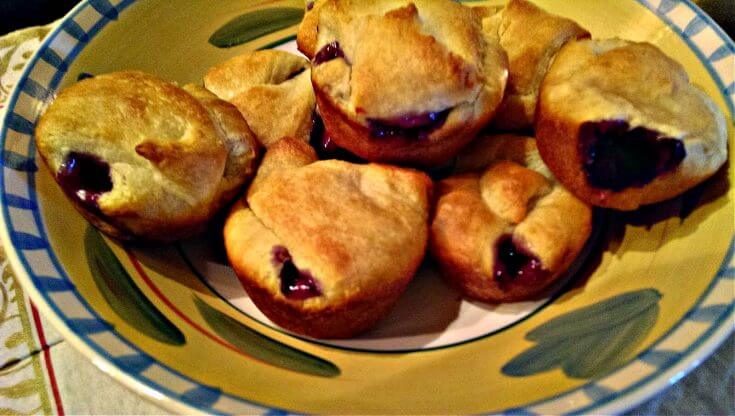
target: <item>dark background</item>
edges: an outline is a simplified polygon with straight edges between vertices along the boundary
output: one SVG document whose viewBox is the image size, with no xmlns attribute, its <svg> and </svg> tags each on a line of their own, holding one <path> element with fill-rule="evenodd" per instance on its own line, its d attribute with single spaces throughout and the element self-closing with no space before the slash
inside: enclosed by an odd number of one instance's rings
<svg viewBox="0 0 735 416">
<path fill-rule="evenodd" d="M 79 0 L 0 0 L 0 36 L 8 32 L 25 27 L 48 24 L 62 16 L 72 8 Z"/>
</svg>

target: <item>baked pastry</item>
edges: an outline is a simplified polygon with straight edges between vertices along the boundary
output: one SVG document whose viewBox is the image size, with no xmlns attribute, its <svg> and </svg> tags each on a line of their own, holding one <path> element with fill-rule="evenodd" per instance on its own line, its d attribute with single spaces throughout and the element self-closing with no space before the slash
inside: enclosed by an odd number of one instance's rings
<svg viewBox="0 0 735 416">
<path fill-rule="evenodd" d="M 456 174 L 437 183 L 438 198 L 431 228 L 430 251 L 438 261 L 444 277 L 468 297 L 492 303 L 521 301 L 533 298 L 558 279 L 577 257 L 591 233 L 591 208 L 563 188 L 553 177 L 540 159 L 533 138 L 519 136 L 481 136 L 459 155 Z"/>
<path fill-rule="evenodd" d="M 423 173 L 391 166 L 372 164 L 358 165 L 336 160 L 318 161 L 310 145 L 294 139 L 284 138 L 269 149 L 250 189 L 246 201 L 240 201 L 232 210 L 225 224 L 224 239 L 229 260 L 251 298 L 260 310 L 278 325 L 295 332 L 318 338 L 345 338 L 368 329 L 384 316 L 405 289 L 423 258 L 428 236 L 428 210 L 431 181 Z"/>
<path fill-rule="evenodd" d="M 311 72 L 309 62 L 302 57 L 281 50 L 262 50 L 234 57 L 209 69 L 203 79 L 206 88 L 238 108 L 259 140 L 265 147 L 269 147 L 279 139 L 287 136 L 308 142 L 312 124 L 312 117 L 315 107 L 315 98 L 311 83 Z"/>
<path fill-rule="evenodd" d="M 38 151 L 56 180 L 75 206 L 90 222 L 109 235 L 122 239 L 139 239 L 169 241 L 186 237 L 199 232 L 218 209 L 230 201 L 254 172 L 257 144 L 242 117 L 236 109 L 200 87 L 187 86 L 182 89 L 151 75 L 135 71 L 124 71 L 85 79 L 61 92 L 40 119 L 35 134 Z"/>
<path fill-rule="evenodd" d="M 519 130 L 532 128 L 534 120 L 539 87 L 555 55 L 566 42 L 572 39 L 590 38 L 590 34 L 572 20 L 548 13 L 526 0 L 510 0 L 505 8 L 496 16 L 483 20 L 484 29 L 498 32 L 501 47 L 506 51 L 509 61 L 509 76 L 505 97 L 492 123 L 493 127 L 503 130 Z"/>
<path fill-rule="evenodd" d="M 224 170 L 216 191 L 215 205 L 211 206 L 213 211 L 217 211 L 225 205 L 231 202 L 243 189 L 243 185 L 253 177 L 255 173 L 259 147 L 257 139 L 242 116 L 234 106 L 220 99 L 215 95 L 199 85 L 187 84 L 182 88 L 199 101 L 207 111 L 225 147 L 227 155 L 225 162 Z"/>
<path fill-rule="evenodd" d="M 507 59 L 496 38 L 484 34 L 481 23 L 482 15 L 474 9 L 449 0 L 378 0 L 369 2 L 354 0 L 323 0 L 315 4 L 302 21 L 297 37 L 299 49 L 312 60 L 312 80 L 319 110 L 327 132 L 337 145 L 367 160 L 435 166 L 451 158 L 489 122 L 502 99 L 507 77 Z"/>
<path fill-rule="evenodd" d="M 727 161 L 727 130 L 723 113 L 703 91 L 691 84 L 683 67 L 650 44 L 611 39 L 569 42 L 558 54 L 541 86 L 536 125 L 539 150 L 545 162 L 563 184 L 580 198 L 594 205 L 624 210 L 630 210 L 674 197 L 713 175 Z"/>
</svg>

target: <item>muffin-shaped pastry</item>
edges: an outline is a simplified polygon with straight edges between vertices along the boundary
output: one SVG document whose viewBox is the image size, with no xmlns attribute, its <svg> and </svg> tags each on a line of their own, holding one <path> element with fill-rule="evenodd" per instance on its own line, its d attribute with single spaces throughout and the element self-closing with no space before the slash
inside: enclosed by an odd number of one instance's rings
<svg viewBox="0 0 735 416">
<path fill-rule="evenodd" d="M 532 138 L 506 135 L 502 136 L 483 136 L 469 146 L 459 158 L 457 168 L 459 173 L 440 182 L 437 186 L 438 197 L 435 214 L 431 227 L 430 251 L 438 261 L 444 277 L 468 297 L 492 303 L 512 302 L 531 299 L 557 280 L 578 256 L 591 232 L 592 208 L 575 197 L 558 183 L 541 161 Z"/>
<path fill-rule="evenodd" d="M 509 63 L 509 77 L 505 97 L 492 123 L 494 127 L 504 130 L 518 130 L 531 128 L 534 121 L 539 87 L 555 55 L 569 39 L 589 38 L 590 34 L 572 20 L 548 13 L 526 0 L 510 0 L 500 14 L 482 21 L 486 30 L 498 32 L 501 47 L 507 52 Z"/>
<path fill-rule="evenodd" d="M 376 164 L 358 165 L 336 160 L 318 161 L 312 147 L 300 141 L 285 137 L 269 149 L 244 202 L 236 204 L 226 222 L 224 233 L 225 246 L 229 260 L 251 298 L 260 310 L 276 324 L 295 332 L 318 338 L 341 338 L 351 336 L 369 328 L 388 312 L 412 278 L 424 255 L 428 237 L 428 210 L 431 181 L 425 174 L 411 170 Z"/>
<path fill-rule="evenodd" d="M 281 50 L 263 50 L 237 56 L 209 69 L 204 78 L 204 86 L 220 98 L 233 104 L 239 109 L 257 138 L 265 147 L 269 147 L 279 139 L 287 136 L 308 142 L 312 126 L 312 117 L 315 107 L 315 98 L 311 83 L 311 72 L 309 62 L 301 57 Z"/>
<path fill-rule="evenodd" d="M 353 0 L 324 0 L 316 3 L 303 20 L 297 37 L 300 50 L 312 59 L 312 80 L 319 110 L 329 137 L 339 146 L 369 161 L 395 162 L 429 166 L 438 165 L 452 157 L 488 123 L 501 102 L 507 78 L 507 59 L 496 38 L 485 34 L 482 28 L 482 13 L 450 0 L 378 0 L 369 2 Z"/>
<path fill-rule="evenodd" d="M 593 205 L 628 210 L 674 197 L 713 175 L 727 160 L 727 132 L 725 119 L 721 111 L 703 91 L 691 84 L 683 67 L 651 44 L 612 40 L 587 40 L 570 42 L 559 52 L 541 86 L 536 125 L 539 150 L 545 162 L 563 184 L 580 198 Z"/>
<path fill-rule="evenodd" d="M 116 238 L 167 241 L 183 238 L 199 232 L 217 210 L 230 201 L 252 175 L 257 154 L 257 143 L 237 109 L 200 87 L 190 86 L 179 88 L 154 76 L 139 72 L 129 71 L 102 75 L 81 81 L 62 91 L 40 119 L 35 135 L 38 151 L 58 183 L 79 211 L 99 229 Z"/>
</svg>

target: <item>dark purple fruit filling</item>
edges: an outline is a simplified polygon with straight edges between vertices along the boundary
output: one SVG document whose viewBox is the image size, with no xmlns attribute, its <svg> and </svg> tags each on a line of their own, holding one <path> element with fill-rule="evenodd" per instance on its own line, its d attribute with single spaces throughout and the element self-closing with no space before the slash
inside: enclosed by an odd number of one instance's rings
<svg viewBox="0 0 735 416">
<path fill-rule="evenodd" d="M 368 123 L 372 136 L 378 138 L 388 138 L 396 136 L 418 139 L 425 139 L 435 130 L 439 128 L 445 123 L 450 109 L 437 112 L 430 112 L 426 113 L 409 115 L 387 120 L 368 119 Z"/>
<path fill-rule="evenodd" d="M 315 280 L 311 274 L 307 271 L 302 271 L 297 268 L 293 262 L 290 254 L 286 248 L 282 246 L 275 246 L 272 250 L 272 264 L 276 267 L 281 267 L 279 274 L 281 283 L 280 288 L 283 295 L 292 300 L 303 300 L 322 295 Z"/>
<path fill-rule="evenodd" d="M 90 78 L 94 78 L 94 75 L 90 73 L 84 72 L 82 72 L 78 75 L 77 80 L 78 81 L 79 81 Z"/>
<path fill-rule="evenodd" d="M 330 61 L 334 59 L 341 58 L 345 58 L 344 53 L 339 44 L 339 42 L 335 41 L 328 44 L 319 50 L 313 59 L 313 65 L 319 65 L 325 62 Z"/>
<path fill-rule="evenodd" d="M 330 158 L 334 157 L 334 154 L 341 149 L 331 138 L 328 134 L 324 133 L 319 141 L 315 144 L 318 150 L 322 152 L 326 155 L 330 155 L 326 158 Z"/>
<path fill-rule="evenodd" d="M 98 209 L 97 201 L 101 195 L 111 190 L 113 186 L 110 176 L 110 165 L 94 155 L 78 152 L 70 152 L 64 160 L 57 174 L 57 179 L 63 190 L 69 195 L 76 198 L 84 204 L 95 209 Z"/>
<path fill-rule="evenodd" d="M 334 150 L 330 148 L 332 143 L 333 143 L 326 133 L 323 121 L 321 117 L 314 111 L 312 114 L 312 129 L 310 135 L 310 143 L 319 154 L 319 150 Z"/>
<path fill-rule="evenodd" d="M 449 177 L 455 172 L 456 167 L 459 157 L 455 157 L 441 165 L 436 167 L 425 168 L 424 171 L 428 174 L 431 179 L 435 181 L 439 181 Z"/>
<path fill-rule="evenodd" d="M 334 159 L 341 160 L 353 163 L 366 163 L 366 161 L 343 148 L 337 145 L 326 132 L 322 119 L 314 112 L 312 119 L 313 125 L 310 137 L 310 144 L 315 150 L 320 160 L 325 160 Z"/>
<path fill-rule="evenodd" d="M 530 283 L 542 281 L 548 275 L 548 271 L 544 270 L 539 259 L 514 243 L 511 235 L 505 235 L 500 240 L 496 248 L 495 258 L 494 275 L 495 279 L 501 283 L 508 283 L 519 281 Z"/>
<path fill-rule="evenodd" d="M 306 6 L 306 10 L 309 11 L 313 9 L 314 5 L 314 1 L 307 1 Z"/>
<path fill-rule="evenodd" d="M 687 155 L 682 141 L 662 136 L 659 132 L 641 127 L 631 128 L 625 120 L 607 120 L 596 122 L 585 122 L 579 129 L 579 150 L 582 157 L 583 168 L 590 185 L 597 188 L 618 191 L 631 187 L 643 187 L 659 176 L 675 169 Z"/>
</svg>

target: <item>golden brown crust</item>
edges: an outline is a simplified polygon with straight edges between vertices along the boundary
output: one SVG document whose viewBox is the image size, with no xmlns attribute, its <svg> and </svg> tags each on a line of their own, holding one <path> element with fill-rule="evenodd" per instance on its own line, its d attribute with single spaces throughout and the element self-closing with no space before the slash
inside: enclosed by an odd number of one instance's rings
<svg viewBox="0 0 735 416">
<path fill-rule="evenodd" d="M 519 140 L 520 135 L 512 134 L 482 134 L 462 151 L 455 165 L 455 174 L 484 171 L 488 166 L 490 161 L 497 161 L 504 160 L 511 161 L 540 173 L 549 178 L 554 177 L 542 160 L 538 152 L 535 140 Z"/>
<path fill-rule="evenodd" d="M 482 86 L 481 53 L 483 41 L 478 19 L 464 6 L 449 2 L 452 7 L 446 18 L 467 19 L 467 24 L 460 29 L 452 26 L 460 42 L 466 43 L 467 56 L 462 56 L 458 45 L 454 48 L 432 36 L 422 33 L 424 29 L 417 7 L 412 3 L 389 11 L 382 16 L 366 16 L 356 36 L 354 52 L 350 57 L 352 68 L 350 84 L 352 88 L 350 99 L 356 113 L 363 113 L 374 119 L 386 119 L 432 111 L 440 111 L 472 100 Z M 319 81 L 318 73 L 314 78 Z"/>
<path fill-rule="evenodd" d="M 612 39 L 603 41 L 593 40 L 570 42 L 559 53 L 542 84 L 538 109 L 537 131 L 539 151 L 549 167 L 564 185 L 578 197 L 593 205 L 624 210 L 629 210 L 674 197 L 706 179 L 716 172 L 727 159 L 727 131 L 723 114 L 707 95 L 690 83 L 687 74 L 681 66 L 652 45 Z M 616 192 L 609 189 L 599 189 L 591 186 L 583 169 L 578 139 L 580 127 L 585 121 L 626 121 L 631 129 L 640 127 L 659 132 L 664 136 L 681 140 L 687 155 L 674 170 L 659 176 L 645 186 L 627 188 Z"/>
<path fill-rule="evenodd" d="M 302 52 L 305 56 L 311 60 L 316 53 L 316 46 L 318 35 L 317 29 L 319 18 L 319 9 L 324 2 L 321 0 L 311 2 L 311 10 L 307 9 L 301 22 L 297 34 L 297 44 L 298 50 Z"/>
<path fill-rule="evenodd" d="M 315 100 L 311 82 L 310 63 L 301 57 L 279 50 L 263 50 L 237 56 L 210 68 L 204 77 L 204 86 L 222 99 L 234 104 L 240 111 L 257 138 L 265 147 L 269 147 L 281 138 L 288 136 L 308 142 L 312 126 L 312 116 L 315 106 Z"/>
<path fill-rule="evenodd" d="M 217 211 L 222 207 L 231 202 L 236 195 L 241 191 L 246 182 L 253 178 L 258 160 L 260 146 L 252 131 L 236 107 L 220 99 L 212 93 L 200 86 L 189 84 L 182 88 L 191 94 L 204 106 L 218 131 L 219 135 L 223 140 L 227 151 L 227 157 L 218 192 L 219 197 L 213 210 Z"/>
<path fill-rule="evenodd" d="M 285 138 L 268 151 L 247 198 L 247 206 L 241 202 L 230 214 L 225 227 L 225 243 L 231 263 L 256 303 L 267 316 L 285 328 L 316 337 L 346 337 L 365 329 L 382 316 L 395 301 L 413 276 L 423 257 L 428 237 L 428 215 L 431 181 L 423 173 L 384 165 L 356 165 L 338 161 L 316 161 L 312 149 L 295 139 Z M 318 282 L 322 295 L 301 301 L 287 298 L 280 290 L 280 266 L 271 262 L 275 246 L 286 247 L 298 270 L 307 270 Z"/>
<path fill-rule="evenodd" d="M 325 0 L 317 3 L 307 15 L 299 33 L 299 47 L 310 57 L 327 45 L 337 41 L 344 56 L 316 65 L 312 71 L 312 80 L 327 132 L 338 145 L 371 161 L 410 163 L 424 165 L 436 165 L 450 158 L 488 122 L 501 101 L 507 77 L 507 59 L 495 38 L 485 36 L 481 27 L 481 13 L 448 0 L 434 1 L 415 1 L 383 0 L 372 2 L 361 2 L 350 0 Z M 388 139 L 373 137 L 369 125 L 373 122 L 389 122 L 399 118 L 447 111 L 447 121 L 419 139 L 401 131 Z"/>
<path fill-rule="evenodd" d="M 488 282 L 492 283 L 492 275 L 485 272 L 483 253 L 493 253 L 493 241 L 500 237 L 504 231 L 506 225 L 485 207 L 479 192 L 479 174 L 466 174 L 444 180 L 439 183 L 439 193 L 431 229 L 429 249 L 431 253 L 438 261 L 444 278 L 468 297 L 486 301 L 504 301 L 503 292 Z"/>
<path fill-rule="evenodd" d="M 518 130 L 532 127 L 538 98 L 538 89 L 555 55 L 565 43 L 572 39 L 589 38 L 591 34 L 572 20 L 548 13 L 527 0 L 510 0 L 503 10 L 498 30 L 501 45 L 508 55 L 509 61 L 509 76 L 507 90 L 500 108 L 493 122 L 494 127 L 504 130 Z"/>
<path fill-rule="evenodd" d="M 485 171 L 479 182 L 482 198 L 489 209 L 505 221 L 515 224 L 520 223 L 527 215 L 533 201 L 546 195 L 551 191 L 551 185 L 544 175 L 510 161 L 504 160 L 496 163 Z"/>
<path fill-rule="evenodd" d="M 478 162 L 478 153 L 469 148 L 459 156 L 459 165 L 480 168 L 473 172 L 459 174 L 439 182 L 436 209 L 431 227 L 430 251 L 438 260 L 444 277 L 468 297 L 490 302 L 510 302 L 530 299 L 558 279 L 578 255 L 591 232 L 591 208 L 577 199 L 554 180 L 545 169 L 532 169 L 539 159 L 532 138 L 506 135 L 502 136 L 482 136 L 471 148 L 493 148 L 484 154 L 484 165 Z M 523 276 L 502 280 L 494 277 L 499 243 L 510 235 L 514 244 L 538 259 L 545 273 L 535 277 Z M 468 164 L 463 164 L 464 155 L 473 160 Z"/>
<path fill-rule="evenodd" d="M 242 139 L 244 149 L 250 145 L 245 142 L 248 131 L 237 131 L 245 125 L 238 113 L 217 120 L 207 109 L 211 107 L 226 112 L 221 106 L 228 106 L 225 102 L 200 101 L 184 90 L 151 75 L 135 71 L 127 71 L 93 77 L 63 90 L 40 119 L 36 132 L 36 140 L 40 154 L 55 177 L 69 152 L 88 153 L 109 165 L 112 189 L 99 196 L 95 212 L 72 197 L 75 207 L 97 227 L 116 238 L 169 241 L 185 237 L 201 231 L 214 212 L 229 200 L 250 175 L 255 148 L 249 148 L 239 158 L 242 168 L 231 171 L 225 178 L 225 166 L 230 155 L 227 142 Z"/>
<path fill-rule="evenodd" d="M 313 148 L 308 144 L 301 141 L 289 138 L 286 138 L 275 143 L 265 155 L 258 169 L 257 174 L 248 190 L 248 196 L 258 191 L 260 184 L 264 182 L 272 172 L 280 170 L 302 167 L 318 161 L 317 155 Z"/>
</svg>

